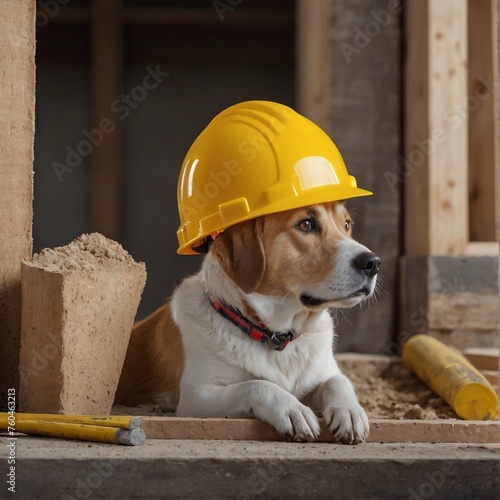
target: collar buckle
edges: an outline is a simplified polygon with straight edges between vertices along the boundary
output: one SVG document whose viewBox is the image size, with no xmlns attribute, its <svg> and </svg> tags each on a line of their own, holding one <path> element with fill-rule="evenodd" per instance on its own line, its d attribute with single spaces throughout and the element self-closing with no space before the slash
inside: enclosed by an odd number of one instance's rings
<svg viewBox="0 0 500 500">
<path fill-rule="evenodd" d="M 282 333 L 275 333 L 271 332 L 270 331 L 271 335 L 268 339 L 274 344 L 278 346 L 275 350 L 280 351 L 281 351 L 287 346 L 289 342 L 293 340 L 293 332 L 289 331 L 290 332 Z"/>
</svg>

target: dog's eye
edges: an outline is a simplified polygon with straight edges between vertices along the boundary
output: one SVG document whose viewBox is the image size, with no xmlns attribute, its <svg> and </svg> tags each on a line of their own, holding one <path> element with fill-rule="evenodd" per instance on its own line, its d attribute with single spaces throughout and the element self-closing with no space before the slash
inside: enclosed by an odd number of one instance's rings
<svg viewBox="0 0 500 500">
<path fill-rule="evenodd" d="M 346 222 L 345 220 L 344 228 L 346 232 L 349 232 L 351 225 L 351 221 L 347 220 Z"/>
<path fill-rule="evenodd" d="M 313 220 L 309 218 L 300 221 L 297 225 L 297 226 L 301 231 L 308 232 L 316 229 L 316 226 Z"/>
</svg>

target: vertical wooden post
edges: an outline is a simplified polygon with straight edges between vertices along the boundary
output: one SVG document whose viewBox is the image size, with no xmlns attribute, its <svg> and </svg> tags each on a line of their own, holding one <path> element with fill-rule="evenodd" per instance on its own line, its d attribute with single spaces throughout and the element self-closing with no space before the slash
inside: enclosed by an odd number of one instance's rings
<svg viewBox="0 0 500 500">
<path fill-rule="evenodd" d="M 32 256 L 33 145 L 34 131 L 35 68 L 34 60 L 35 46 L 35 3 L 31 0 L 0 0 L 0 10 L 2 14 L 0 25 L 0 92 L 2 102 L 0 112 L 0 355 L 0 409 L 5 409 L 9 389 L 19 390 L 19 365 L 21 305 L 20 282 L 21 260 Z"/>
<path fill-rule="evenodd" d="M 498 69 L 500 65 L 498 59 L 499 55 L 498 46 L 498 37 L 500 33 L 500 0 L 496 0 L 495 4 L 496 12 L 495 18 L 496 24 L 496 37 L 493 42 L 497 48 L 497 73 L 493 77 L 497 76 L 497 81 L 500 80 L 500 74 L 498 74 Z M 500 312 L 500 250 L 499 248 L 498 263 L 498 307 Z M 498 238 L 500 242 L 500 201 L 497 204 L 497 224 Z M 500 137 L 497 136 L 496 146 L 497 148 L 497 164 L 500 156 L 498 150 L 500 143 Z M 500 318 L 499 316 L 498 331 L 498 335 L 497 346 L 500 346 Z M 500 393 L 500 360 L 498 367 L 499 371 L 498 390 Z M 500 165 L 496 164 L 499 171 L 497 173 L 500 179 Z M 497 96 L 497 107 L 498 105 L 498 94 Z"/>
<path fill-rule="evenodd" d="M 297 0 L 296 5 L 296 102 L 297 110 L 313 121 L 328 133 L 331 127 L 331 104 L 330 93 L 331 89 L 330 78 L 330 60 L 331 0 Z"/>
<path fill-rule="evenodd" d="M 405 252 L 407 256 L 438 254 L 452 255 L 465 253 L 468 240 L 468 207 L 467 200 L 468 166 L 467 58 L 467 0 L 423 0 L 407 2 L 407 44 L 405 108 L 406 131 L 405 136 Z"/>
<path fill-rule="evenodd" d="M 112 239 L 119 239 L 120 225 L 122 178 L 122 145 L 121 122 L 118 115 L 112 109 L 113 104 L 122 95 L 122 19 L 121 0 L 94 0 L 92 10 L 92 63 L 92 129 L 102 132 L 102 138 L 99 144 L 93 148 L 91 158 L 91 191 L 90 195 L 91 211 L 91 229 L 97 231 Z M 95 133 L 95 137 L 100 137 L 100 133 Z"/>
<path fill-rule="evenodd" d="M 498 126 L 498 89 L 497 10 L 496 0 L 468 0 L 468 16 L 469 64 L 468 87 L 469 125 L 469 224 L 471 241 L 498 241 L 498 219 L 499 175 L 497 150 Z"/>
</svg>

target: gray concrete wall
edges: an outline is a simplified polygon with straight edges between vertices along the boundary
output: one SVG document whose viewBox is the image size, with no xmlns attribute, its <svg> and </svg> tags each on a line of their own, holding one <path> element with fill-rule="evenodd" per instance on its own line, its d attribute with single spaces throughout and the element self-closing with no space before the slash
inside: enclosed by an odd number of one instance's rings
<svg viewBox="0 0 500 500">
<path fill-rule="evenodd" d="M 332 135 L 344 157 L 349 172 L 357 178 L 358 185 L 374 192 L 373 197 L 350 200 L 348 206 L 353 212 L 355 224 L 354 237 L 381 257 L 382 261 L 379 277 L 379 291 L 372 302 L 351 310 L 337 313 L 340 337 L 338 345 L 340 350 L 367 352 L 385 352 L 397 327 L 398 304 L 398 259 L 400 254 L 401 182 L 391 182 L 397 175 L 402 146 L 401 139 L 401 56 L 402 44 L 401 21 L 401 4 L 388 0 L 332 0 L 331 62 L 332 66 Z"/>
</svg>

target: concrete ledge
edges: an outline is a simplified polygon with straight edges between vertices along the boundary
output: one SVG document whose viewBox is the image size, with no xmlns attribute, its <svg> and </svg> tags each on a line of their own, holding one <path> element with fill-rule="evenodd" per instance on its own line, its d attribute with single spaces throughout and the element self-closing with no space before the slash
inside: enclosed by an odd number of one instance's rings
<svg viewBox="0 0 500 500">
<path fill-rule="evenodd" d="M 500 444 L 467 445 L 447 444 L 409 444 L 401 445 L 372 443 L 355 446 L 347 446 L 322 443 L 309 444 L 264 442 L 149 440 L 144 446 L 126 447 L 37 438 L 18 438 L 16 454 L 16 492 L 18 498 L 43 500 L 96 498 L 115 499 L 144 498 L 150 499 L 251 498 L 372 498 L 495 499 L 500 495 Z M 0 471 L 3 475 L 7 468 L 6 437 L 0 439 Z M 0 488 L 2 499 L 7 491 L 5 482 Z"/>
</svg>

